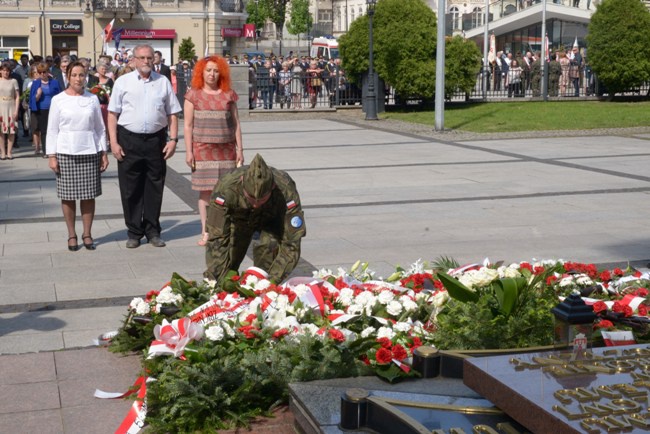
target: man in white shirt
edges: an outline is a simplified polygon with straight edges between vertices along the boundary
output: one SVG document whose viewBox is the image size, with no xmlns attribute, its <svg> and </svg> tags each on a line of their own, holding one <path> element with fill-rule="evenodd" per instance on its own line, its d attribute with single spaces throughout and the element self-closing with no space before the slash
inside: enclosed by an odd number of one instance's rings
<svg viewBox="0 0 650 434">
<path fill-rule="evenodd" d="M 164 247 L 165 243 L 161 238 L 160 216 L 166 171 L 166 160 L 173 156 L 178 140 L 178 120 L 177 115 L 182 109 L 168 79 L 156 73 L 152 73 L 154 54 L 153 48 L 148 45 L 138 45 L 134 51 L 136 70 L 120 77 L 115 81 L 108 109 L 108 128 L 112 153 L 118 162 L 118 176 L 125 221 L 128 231 L 127 248 L 137 248 L 140 244 L 140 239 L 145 236 L 154 247 Z M 166 139 L 168 127 L 170 138 Z"/>
</svg>

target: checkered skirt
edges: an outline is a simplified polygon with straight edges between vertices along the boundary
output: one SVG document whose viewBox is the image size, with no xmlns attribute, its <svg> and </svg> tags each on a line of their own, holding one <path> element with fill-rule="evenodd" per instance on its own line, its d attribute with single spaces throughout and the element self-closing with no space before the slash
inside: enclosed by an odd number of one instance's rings
<svg viewBox="0 0 650 434">
<path fill-rule="evenodd" d="M 102 194 L 100 171 L 100 154 L 88 154 L 78 155 L 60 154 L 56 154 L 59 167 L 59 172 L 56 177 L 57 193 L 58 198 L 62 200 L 84 200 L 93 199 Z"/>
</svg>

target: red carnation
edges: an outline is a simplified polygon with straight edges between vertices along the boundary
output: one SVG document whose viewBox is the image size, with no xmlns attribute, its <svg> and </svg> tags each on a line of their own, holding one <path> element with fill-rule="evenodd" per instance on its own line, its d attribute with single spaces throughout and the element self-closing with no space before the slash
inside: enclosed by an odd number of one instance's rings
<svg viewBox="0 0 650 434">
<path fill-rule="evenodd" d="M 601 272 L 600 277 L 601 280 L 606 282 L 611 280 L 612 278 L 611 274 L 608 270 L 604 270 L 606 271 Z"/>
<path fill-rule="evenodd" d="M 387 349 L 391 347 L 392 343 L 389 338 L 384 337 L 376 339 L 376 340 L 381 346 L 382 348 L 386 348 Z"/>
<path fill-rule="evenodd" d="M 392 353 L 389 349 L 385 348 L 380 348 L 376 353 L 375 357 L 378 364 L 387 364 L 391 362 L 393 357 Z"/>
<path fill-rule="evenodd" d="M 253 313 L 251 313 L 245 318 L 244 323 L 252 324 L 252 323 L 256 321 L 257 317 L 257 315 Z"/>
<path fill-rule="evenodd" d="M 345 337 L 343 333 L 340 330 L 336 329 L 331 329 L 328 331 L 330 338 L 331 338 L 336 341 L 340 342 L 344 342 L 345 341 Z"/>
<path fill-rule="evenodd" d="M 402 360 L 408 357 L 408 355 L 406 351 L 402 345 L 398 344 L 394 345 L 391 350 L 393 355 L 393 358 L 398 360 Z"/>
<path fill-rule="evenodd" d="M 252 339 L 256 337 L 256 335 L 252 332 L 259 330 L 253 326 L 248 325 L 250 326 L 243 326 L 238 329 L 240 332 L 244 334 L 247 339 Z"/>
<path fill-rule="evenodd" d="M 412 338 L 412 342 L 409 346 L 410 349 L 413 350 L 417 348 L 422 345 L 421 339 L 418 337 L 414 337 Z"/>
<path fill-rule="evenodd" d="M 597 302 L 593 304 L 592 308 L 595 313 L 599 313 L 607 310 L 607 305 L 602 301 L 597 301 Z"/>
<path fill-rule="evenodd" d="M 522 262 L 521 264 L 520 262 L 520 269 L 526 269 L 532 272 L 533 270 L 533 269 L 530 263 L 526 262 Z"/>
<path fill-rule="evenodd" d="M 629 305 L 625 305 L 623 309 L 623 312 L 625 317 L 629 317 L 633 315 L 633 310 Z"/>
<path fill-rule="evenodd" d="M 639 316 L 647 316 L 648 314 L 648 307 L 644 304 L 640 304 L 637 309 L 637 312 Z"/>
<path fill-rule="evenodd" d="M 550 275 L 546 280 L 546 285 L 550 286 L 555 282 L 557 281 L 557 277 L 553 275 Z"/>
<path fill-rule="evenodd" d="M 639 297 L 647 297 L 648 295 L 648 289 L 646 288 L 637 288 L 633 295 L 635 295 Z"/>
<path fill-rule="evenodd" d="M 637 270 L 637 271 L 632 275 L 637 278 L 641 277 L 642 273 L 641 272 Z"/>
<path fill-rule="evenodd" d="M 619 268 L 615 268 L 613 271 L 614 274 L 619 277 L 624 275 L 624 274 L 623 270 Z"/>
<path fill-rule="evenodd" d="M 597 328 L 611 328 L 613 327 L 613 323 L 611 321 L 607 320 L 603 320 L 601 321 L 594 326 Z"/>
<path fill-rule="evenodd" d="M 370 361 L 367 355 L 364 354 L 360 356 L 361 361 L 366 365 L 370 365 Z"/>
<path fill-rule="evenodd" d="M 240 276 L 238 275 L 233 275 L 231 278 L 232 281 L 237 282 L 240 280 Z"/>
<path fill-rule="evenodd" d="M 624 312 L 624 306 L 618 301 L 616 301 L 613 306 L 612 309 L 613 312 L 620 313 Z"/>
<path fill-rule="evenodd" d="M 289 334 L 289 330 L 285 328 L 283 328 L 278 330 L 273 334 L 273 338 L 275 339 L 279 339 Z"/>
</svg>

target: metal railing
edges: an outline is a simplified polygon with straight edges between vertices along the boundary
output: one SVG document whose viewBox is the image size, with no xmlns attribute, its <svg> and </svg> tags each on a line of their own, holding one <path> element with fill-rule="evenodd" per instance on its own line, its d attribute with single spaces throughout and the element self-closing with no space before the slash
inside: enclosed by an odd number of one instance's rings
<svg viewBox="0 0 650 434">
<path fill-rule="evenodd" d="M 476 83 L 472 91 L 468 93 L 458 90 L 451 95 L 447 95 L 447 100 L 454 101 L 498 100 L 512 98 L 543 98 L 542 90 L 543 70 L 539 70 L 527 71 L 522 72 L 518 81 L 510 82 L 506 73 L 492 70 L 487 70 L 487 86 L 484 91 L 484 76 L 482 71 L 477 74 Z M 548 68 L 547 87 L 547 96 L 554 98 L 605 96 L 610 96 L 608 91 L 599 81 L 597 76 L 589 66 L 577 67 L 552 62 L 544 65 Z M 639 87 L 615 94 L 622 96 L 650 96 L 650 83 L 645 83 Z"/>
<path fill-rule="evenodd" d="M 303 72 L 291 74 L 291 82 L 287 85 L 283 85 L 277 77 L 270 77 L 267 72 L 258 69 L 254 83 L 249 83 L 249 108 L 262 110 L 281 109 L 316 109 L 331 108 L 339 106 L 346 106 L 361 105 L 362 99 L 361 91 L 358 86 L 348 80 L 341 69 L 337 69 L 332 74 L 324 73 L 315 81 Z"/>
</svg>

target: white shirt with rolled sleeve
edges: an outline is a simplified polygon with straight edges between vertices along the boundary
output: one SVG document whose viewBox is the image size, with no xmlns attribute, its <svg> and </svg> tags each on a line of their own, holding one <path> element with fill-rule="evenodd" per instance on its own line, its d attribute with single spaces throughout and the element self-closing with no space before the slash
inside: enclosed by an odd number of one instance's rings
<svg viewBox="0 0 650 434">
<path fill-rule="evenodd" d="M 143 79 L 137 70 L 120 77 L 115 81 L 107 111 L 119 114 L 118 125 L 134 133 L 145 134 L 153 134 L 168 126 L 168 116 L 181 112 L 182 108 L 174 92 L 170 82 L 163 76 L 152 71 L 148 79 Z"/>
<path fill-rule="evenodd" d="M 48 155 L 63 154 L 74 155 L 93 154 L 107 150 L 106 135 L 98 98 L 88 90 L 83 95 L 77 96 L 68 95 L 66 92 L 62 92 L 52 98 L 48 119 L 46 151 Z"/>
</svg>

